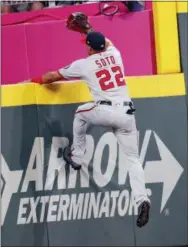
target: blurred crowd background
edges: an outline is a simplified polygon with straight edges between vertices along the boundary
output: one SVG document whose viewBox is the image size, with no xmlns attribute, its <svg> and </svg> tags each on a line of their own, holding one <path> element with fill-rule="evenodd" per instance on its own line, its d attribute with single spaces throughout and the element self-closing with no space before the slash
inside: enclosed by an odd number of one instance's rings
<svg viewBox="0 0 188 247">
<path fill-rule="evenodd" d="M 40 10 L 44 8 L 65 6 L 76 5 L 84 3 L 88 3 L 99 2 L 97 1 L 31 1 L 27 0 L 29 1 L 1 1 L 1 12 L 2 14 L 16 12 L 22 12 L 27 11 Z"/>
<path fill-rule="evenodd" d="M 11 13 L 20 12 L 31 11 L 40 10 L 46 8 L 69 6 L 73 5 L 86 4 L 99 2 L 103 2 L 98 0 L 91 1 L 93 0 L 89 0 L 77 1 L 78 0 L 72 1 L 32 1 L 29 0 L 25 1 L 1 1 L 1 14 Z M 143 10 L 144 6 L 144 1 L 120 1 L 118 2 L 123 2 L 128 8 L 131 11 L 136 11 Z M 109 1 L 104 1 L 107 2 Z"/>
</svg>

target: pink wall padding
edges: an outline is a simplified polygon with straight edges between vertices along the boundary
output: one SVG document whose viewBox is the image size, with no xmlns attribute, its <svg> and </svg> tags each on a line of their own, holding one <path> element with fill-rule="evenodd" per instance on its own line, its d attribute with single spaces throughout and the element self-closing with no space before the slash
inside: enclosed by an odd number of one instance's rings
<svg viewBox="0 0 188 247">
<path fill-rule="evenodd" d="M 55 70 L 68 64 L 77 59 L 87 56 L 85 47 L 80 40 L 82 35 L 70 31 L 66 29 L 65 21 L 52 21 L 50 22 L 42 22 L 2 28 L 2 43 L 3 47 L 2 56 L 2 83 L 5 84 L 16 82 L 38 76 L 50 70 Z M 117 47 L 121 51 L 124 62 L 126 74 L 128 76 L 151 75 L 155 73 L 154 50 L 151 16 L 151 11 L 145 11 L 127 14 L 120 14 L 113 17 L 100 16 L 96 17 L 91 17 L 91 21 L 95 30 L 98 30 L 104 33 Z"/>
<path fill-rule="evenodd" d="M 29 72 L 27 51 L 27 47 L 25 31 L 25 26 L 21 25 L 23 26 L 16 26 L 6 27 L 2 28 L 2 63 L 1 67 L 2 75 L 2 84 L 6 84 L 13 83 L 24 80 L 28 78 L 29 78 Z"/>
</svg>

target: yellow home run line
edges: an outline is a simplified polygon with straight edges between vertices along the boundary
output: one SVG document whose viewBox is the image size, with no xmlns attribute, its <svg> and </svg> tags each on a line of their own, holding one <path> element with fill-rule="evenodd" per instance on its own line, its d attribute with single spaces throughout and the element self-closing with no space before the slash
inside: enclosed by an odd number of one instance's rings
<svg viewBox="0 0 188 247">
<path fill-rule="evenodd" d="M 79 103 L 86 102 L 94 100 L 93 99 L 85 83 L 80 81 L 73 83 L 67 82 L 51 84 L 52 85 L 40 85 L 33 83 L 24 84 L 4 85 L 1 87 L 2 99 L 2 107 L 16 106 L 27 105 L 40 104 L 44 105 L 66 104 Z M 126 80 L 129 87 L 130 94 L 132 98 L 147 98 L 164 97 L 185 95 L 186 93 L 184 78 L 184 74 L 174 74 L 172 75 L 161 75 L 151 76 L 131 77 L 127 77 Z"/>
<path fill-rule="evenodd" d="M 176 3 L 177 9 L 177 13 L 188 13 L 188 4 L 187 0 L 183 0 L 185 1 L 177 1 Z"/>
</svg>

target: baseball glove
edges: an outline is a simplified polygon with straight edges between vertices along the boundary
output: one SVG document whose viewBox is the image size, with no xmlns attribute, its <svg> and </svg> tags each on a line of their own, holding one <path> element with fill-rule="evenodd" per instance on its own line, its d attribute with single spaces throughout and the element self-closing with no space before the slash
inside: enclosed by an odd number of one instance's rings
<svg viewBox="0 0 188 247">
<path fill-rule="evenodd" d="M 84 13 L 80 12 L 77 12 L 70 14 L 67 20 L 67 28 L 71 30 L 76 32 L 80 32 L 82 34 L 87 34 L 88 31 L 92 29 L 92 27 L 89 21 L 88 20 L 88 15 L 87 17 Z"/>
</svg>

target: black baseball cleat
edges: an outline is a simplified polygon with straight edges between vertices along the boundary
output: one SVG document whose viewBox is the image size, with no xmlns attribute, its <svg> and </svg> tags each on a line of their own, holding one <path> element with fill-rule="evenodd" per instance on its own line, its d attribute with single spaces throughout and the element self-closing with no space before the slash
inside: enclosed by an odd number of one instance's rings
<svg viewBox="0 0 188 247">
<path fill-rule="evenodd" d="M 144 201 L 144 203 L 143 201 L 139 207 L 139 212 L 137 220 L 136 225 L 141 228 L 142 227 L 146 225 L 148 223 L 149 219 L 149 215 L 150 207 L 151 207 L 149 202 L 148 201 Z"/>
<path fill-rule="evenodd" d="M 71 165 L 74 170 L 80 170 L 81 169 L 81 165 L 76 164 L 73 160 L 72 162 L 71 155 L 71 151 L 70 147 L 66 147 L 63 152 L 63 156 L 66 162 Z"/>
</svg>

